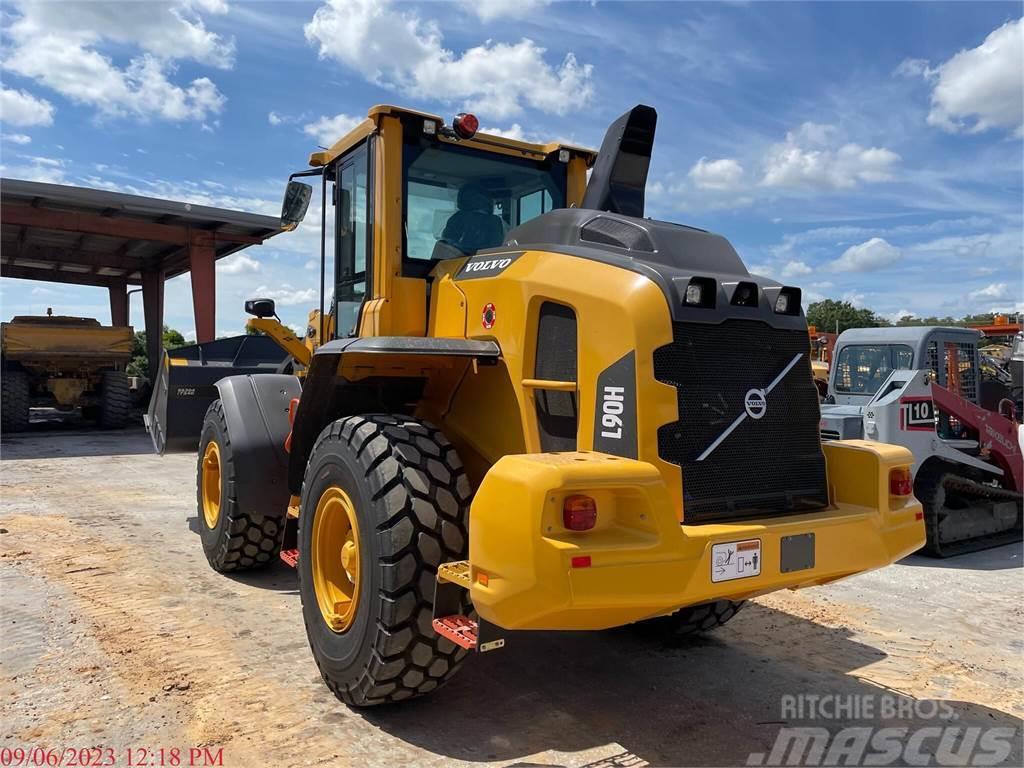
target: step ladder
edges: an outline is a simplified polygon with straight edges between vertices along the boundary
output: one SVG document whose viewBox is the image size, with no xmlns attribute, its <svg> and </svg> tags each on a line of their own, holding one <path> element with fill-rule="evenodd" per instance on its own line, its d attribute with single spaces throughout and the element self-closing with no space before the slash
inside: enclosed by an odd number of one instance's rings
<svg viewBox="0 0 1024 768">
<path fill-rule="evenodd" d="M 471 567 L 469 561 L 455 561 L 439 565 L 435 587 L 433 628 L 437 634 L 449 640 L 456 645 L 465 649 L 486 652 L 504 647 L 506 639 L 497 636 L 498 628 L 486 622 L 475 620 L 460 613 L 463 607 L 463 590 L 469 590 L 471 585 Z"/>
</svg>

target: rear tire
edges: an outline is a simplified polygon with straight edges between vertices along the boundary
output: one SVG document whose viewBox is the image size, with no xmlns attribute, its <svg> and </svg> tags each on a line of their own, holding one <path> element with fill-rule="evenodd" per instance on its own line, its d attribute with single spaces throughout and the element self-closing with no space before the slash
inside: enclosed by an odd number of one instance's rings
<svg viewBox="0 0 1024 768">
<path fill-rule="evenodd" d="M 211 567 L 218 572 L 237 572 L 264 567 L 278 558 L 286 523 L 285 519 L 248 514 L 239 508 L 235 494 L 235 473 L 233 452 L 221 400 L 216 400 L 210 406 L 205 417 L 199 445 L 197 469 L 197 492 L 198 524 L 204 552 Z"/>
<path fill-rule="evenodd" d="M 98 423 L 101 429 L 114 429 L 123 428 L 127 423 L 130 417 L 131 401 L 127 375 L 122 371 L 103 371 L 101 375 Z"/>
<path fill-rule="evenodd" d="M 729 622 L 743 606 L 746 601 L 719 600 L 685 607 L 670 615 L 641 622 L 645 630 L 649 630 L 657 634 L 664 640 L 671 642 L 679 642 L 695 635 L 713 630 Z"/>
<path fill-rule="evenodd" d="M 18 370 L 5 370 L 0 375 L 0 428 L 4 432 L 18 432 L 25 431 L 29 425 L 30 403 L 30 390 L 28 374 L 24 371 Z"/>
<path fill-rule="evenodd" d="M 440 687 L 454 675 L 468 652 L 435 633 L 432 624 L 436 572 L 440 563 L 465 559 L 467 549 L 466 520 L 472 492 L 458 455 L 443 434 L 431 425 L 409 417 L 372 415 L 345 417 L 325 427 L 314 446 L 304 478 L 299 529 L 299 578 L 304 620 L 313 655 L 324 681 L 342 702 L 358 707 L 389 703 L 418 696 Z M 350 504 L 356 523 L 357 564 L 348 586 L 330 577 L 333 566 L 324 555 L 331 517 L 340 513 L 323 500 L 337 497 L 339 489 Z M 334 604 L 334 617 L 324 608 L 325 596 L 339 595 L 334 586 L 346 587 L 354 607 L 348 610 L 346 600 Z"/>
</svg>

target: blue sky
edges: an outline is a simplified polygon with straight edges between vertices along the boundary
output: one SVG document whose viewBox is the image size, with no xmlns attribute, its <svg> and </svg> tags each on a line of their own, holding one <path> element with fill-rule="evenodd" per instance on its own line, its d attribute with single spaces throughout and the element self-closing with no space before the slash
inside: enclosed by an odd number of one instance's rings
<svg viewBox="0 0 1024 768">
<path fill-rule="evenodd" d="M 271 3 L 204 0 L 149 2 L 16 0 L 2 4 L 2 175 L 91 186 L 276 214 L 287 173 L 302 168 L 311 149 L 336 139 L 375 103 L 396 103 L 449 115 L 464 108 L 476 112 L 484 127 L 529 139 L 561 138 L 596 147 L 608 122 L 639 101 L 657 107 L 660 123 L 648 193 L 648 215 L 716 230 L 732 240 L 751 270 L 803 287 L 807 298 L 844 298 L 888 316 L 1023 310 L 1022 265 L 1024 34 L 1020 3 L 586 3 L 521 0 L 403 3 L 374 0 Z M 283 319 L 301 328 L 316 299 L 316 218 L 298 230 L 219 264 L 217 333 L 238 333 L 243 327 L 242 301 L 259 293 L 276 297 Z M 4 279 L 0 280 L 1 315 L 54 310 L 109 319 L 106 291 Z M 167 284 L 167 321 L 187 333 L 193 331 L 188 277 Z M 142 327 L 138 301 L 131 320 Z"/>
</svg>

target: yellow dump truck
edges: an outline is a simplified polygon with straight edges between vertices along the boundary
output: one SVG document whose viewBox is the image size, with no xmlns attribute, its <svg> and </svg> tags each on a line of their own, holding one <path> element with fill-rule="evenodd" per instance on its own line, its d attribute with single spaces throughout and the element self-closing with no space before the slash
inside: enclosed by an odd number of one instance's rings
<svg viewBox="0 0 1024 768">
<path fill-rule="evenodd" d="M 304 624 L 320 674 L 337 697 L 355 707 L 391 703 L 432 691 L 451 678 L 469 651 L 495 651 L 531 630 L 596 630 L 645 621 L 674 638 L 729 622 L 746 599 L 776 590 L 823 584 L 887 564 L 919 548 L 925 540 L 921 506 L 910 491 L 911 453 L 904 448 L 857 440 L 823 443 L 800 288 L 750 273 L 724 236 L 644 217 L 644 190 L 655 131 L 656 111 L 639 105 L 611 125 L 599 153 L 560 143 L 536 144 L 476 133 L 477 120 L 382 106 L 292 178 L 286 193 L 281 222 L 296 227 L 314 191 L 300 179 L 314 177 L 322 206 L 323 253 L 334 253 L 329 332 L 310 353 L 290 341 L 303 376 L 271 373 L 222 377 L 209 391 L 171 384 L 166 400 L 211 398 L 200 435 L 195 435 L 199 539 L 213 569 L 233 573 L 283 559 L 297 565 Z M 261 330 L 277 338 L 272 300 L 249 302 Z"/>
<path fill-rule="evenodd" d="M 94 419 L 101 428 L 122 428 L 130 416 L 131 400 L 125 368 L 131 357 L 133 332 L 130 327 L 102 326 L 96 319 L 49 315 L 43 316 L 15 316 L 11 322 L 0 325 L 0 358 L 3 364 L 0 379 L 0 414 L 4 433 L 22 431 L 28 427 L 30 407 L 52 406 L 69 411 L 80 406 L 84 417 Z"/>
</svg>

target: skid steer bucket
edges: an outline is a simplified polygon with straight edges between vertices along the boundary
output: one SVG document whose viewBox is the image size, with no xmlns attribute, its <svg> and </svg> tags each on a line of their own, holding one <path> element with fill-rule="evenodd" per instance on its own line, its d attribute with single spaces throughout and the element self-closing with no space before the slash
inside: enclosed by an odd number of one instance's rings
<svg viewBox="0 0 1024 768">
<path fill-rule="evenodd" d="M 215 382 L 230 375 L 283 372 L 290 359 L 287 353 L 268 336 L 241 335 L 166 351 L 153 390 L 145 422 L 156 450 L 159 454 L 196 451 L 205 414 L 210 404 L 219 397 Z"/>
</svg>

